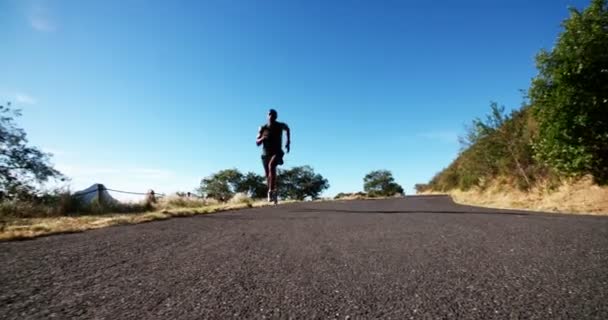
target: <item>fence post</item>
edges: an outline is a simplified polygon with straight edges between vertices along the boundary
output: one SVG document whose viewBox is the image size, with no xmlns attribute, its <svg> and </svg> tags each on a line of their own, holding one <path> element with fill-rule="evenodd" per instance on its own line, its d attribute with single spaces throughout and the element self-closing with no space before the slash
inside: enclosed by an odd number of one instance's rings
<svg viewBox="0 0 608 320">
<path fill-rule="evenodd" d="M 103 186 L 104 185 L 98 184 L 97 185 L 97 199 L 100 206 L 103 207 L 104 205 L 102 196 Z"/>
</svg>

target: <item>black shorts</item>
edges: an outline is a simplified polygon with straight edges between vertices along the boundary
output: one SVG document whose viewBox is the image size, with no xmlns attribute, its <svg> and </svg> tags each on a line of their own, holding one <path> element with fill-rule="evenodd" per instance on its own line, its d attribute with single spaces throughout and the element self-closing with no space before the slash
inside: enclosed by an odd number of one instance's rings
<svg viewBox="0 0 608 320">
<path fill-rule="evenodd" d="M 264 166 L 267 167 L 268 167 L 269 163 L 272 158 L 272 157 L 276 155 L 276 164 L 279 165 L 283 165 L 284 163 L 283 159 L 284 153 L 282 150 L 281 152 L 275 153 L 269 153 L 265 155 L 262 155 L 261 158 Z"/>
</svg>

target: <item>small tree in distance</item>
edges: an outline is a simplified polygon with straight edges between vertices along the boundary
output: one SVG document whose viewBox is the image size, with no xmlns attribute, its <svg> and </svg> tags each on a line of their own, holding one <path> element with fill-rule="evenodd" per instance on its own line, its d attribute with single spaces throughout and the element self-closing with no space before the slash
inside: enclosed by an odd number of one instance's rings
<svg viewBox="0 0 608 320">
<path fill-rule="evenodd" d="M 252 198 L 256 198 L 258 199 L 266 197 L 267 191 L 266 180 L 264 177 L 253 172 L 249 172 L 245 175 L 244 175 L 239 184 L 237 190 L 238 192 L 242 192 L 248 194 Z"/>
<path fill-rule="evenodd" d="M 377 170 L 369 173 L 364 177 L 364 190 L 368 195 L 373 197 L 380 196 L 392 196 L 398 194 L 404 194 L 404 190 L 399 184 L 394 181 L 394 178 L 391 172 L 387 170 Z"/>
<path fill-rule="evenodd" d="M 197 191 L 204 197 L 211 198 L 221 201 L 228 201 L 237 193 L 246 193 L 249 197 L 258 199 L 265 198 L 267 194 L 267 187 L 266 180 L 263 176 L 250 172 L 244 175 L 238 169 L 227 169 L 219 171 L 203 179 L 202 179 L 200 187 Z M 315 173 L 311 166 L 301 166 L 278 171 L 278 190 L 280 198 L 299 200 L 303 200 L 307 198 L 318 199 L 321 193 L 329 187 L 328 181 L 322 175 Z"/>
<path fill-rule="evenodd" d="M 211 198 L 221 201 L 226 201 L 233 197 L 238 190 L 244 175 L 236 169 L 225 169 L 227 170 L 222 170 L 212 175 L 202 179 L 199 191 L 204 197 Z"/>
<path fill-rule="evenodd" d="M 297 200 L 303 200 L 307 198 L 318 199 L 321 193 L 325 190 L 329 188 L 329 182 L 322 175 L 315 173 L 313 168 L 309 166 L 300 166 L 285 170 L 280 170 L 278 174 L 278 180 L 277 182 L 279 195 L 283 198 L 287 198 Z"/>
</svg>

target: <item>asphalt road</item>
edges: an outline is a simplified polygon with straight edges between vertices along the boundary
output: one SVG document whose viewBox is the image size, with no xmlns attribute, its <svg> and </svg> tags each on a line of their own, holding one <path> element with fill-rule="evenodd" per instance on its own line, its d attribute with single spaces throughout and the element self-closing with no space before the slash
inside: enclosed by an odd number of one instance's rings
<svg viewBox="0 0 608 320">
<path fill-rule="evenodd" d="M 423 319 L 608 319 L 608 217 L 531 214 L 454 205 L 447 197 L 408 197 L 404 199 L 294 204 L 167 220 L 136 225 L 113 227 L 81 233 L 52 236 L 25 241 L 0 243 L 0 319 L 213 319 L 220 318 Z"/>
</svg>

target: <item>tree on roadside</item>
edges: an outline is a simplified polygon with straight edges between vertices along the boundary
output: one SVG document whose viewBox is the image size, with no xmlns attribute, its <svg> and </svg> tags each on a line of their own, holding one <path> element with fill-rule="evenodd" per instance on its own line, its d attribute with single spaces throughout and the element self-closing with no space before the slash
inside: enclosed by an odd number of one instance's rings
<svg viewBox="0 0 608 320">
<path fill-rule="evenodd" d="M 457 187 L 465 190 L 473 186 L 479 186 L 481 180 L 490 180 L 499 176 L 513 176 L 521 189 L 526 189 L 532 186 L 533 178 L 533 172 L 537 167 L 533 158 L 532 139 L 532 132 L 529 125 L 530 117 L 529 107 L 525 107 L 507 114 L 504 107 L 491 102 L 491 111 L 484 119 L 476 118 L 468 129 L 465 137 L 460 139 L 464 150 L 461 154 L 462 161 L 459 162 Z"/>
<path fill-rule="evenodd" d="M 430 185 L 429 184 L 421 183 L 417 183 L 419 184 L 415 184 L 414 188 L 416 191 L 416 193 L 422 193 L 430 189 Z"/>
<path fill-rule="evenodd" d="M 203 179 L 200 186 L 197 191 L 204 197 L 211 198 L 221 201 L 228 201 L 237 193 L 244 193 L 253 198 L 265 198 L 267 194 L 266 178 L 251 171 L 244 175 L 238 169 L 226 169 L 213 174 Z M 310 166 L 293 167 L 287 170 L 279 170 L 278 175 L 278 190 L 280 197 L 285 198 L 299 200 L 303 200 L 308 197 L 316 200 L 322 192 L 329 187 L 327 180 L 323 178 L 320 174 L 316 174 Z"/>
<path fill-rule="evenodd" d="M 539 73 L 533 80 L 529 94 L 539 126 L 539 138 L 534 145 L 537 158 L 560 172 L 570 175 L 578 175 L 591 174 L 598 183 L 608 183 L 608 6 L 606 0 L 592 0 L 590 6 L 581 12 L 572 7 L 570 17 L 562 23 L 564 30 L 559 36 L 552 51 L 541 51 L 536 58 Z"/>
<path fill-rule="evenodd" d="M 279 170 L 277 183 L 278 185 L 278 192 L 280 197 L 297 200 L 303 200 L 307 198 L 318 199 L 321 193 L 330 187 L 328 181 L 322 175 L 315 173 L 313 168 L 309 166 L 299 166 L 286 170 Z"/>
<path fill-rule="evenodd" d="M 266 182 L 266 178 L 253 172 L 249 172 L 243 176 L 237 187 L 237 192 L 242 192 L 248 194 L 251 198 L 258 199 L 265 198 L 267 194 L 267 189 Z"/>
<path fill-rule="evenodd" d="M 198 191 L 205 197 L 215 199 L 219 201 L 227 201 L 234 196 L 235 193 L 239 191 L 240 184 L 243 178 L 243 174 L 236 169 L 225 169 L 202 179 L 200 187 Z"/>
<path fill-rule="evenodd" d="M 377 170 L 369 173 L 364 177 L 364 191 L 370 196 L 392 196 L 398 194 L 404 194 L 404 190 L 399 184 L 394 181 L 394 178 L 391 172 L 387 170 Z"/>
<path fill-rule="evenodd" d="M 5 199 L 21 199 L 23 200 L 32 198 L 38 192 L 38 186 L 52 179 L 58 179 L 65 180 L 64 176 L 50 164 L 50 160 L 51 154 L 42 151 L 36 147 L 28 146 L 28 142 L 26 132 L 15 124 L 15 119 L 21 115 L 21 111 L 17 109 L 13 109 L 10 102 L 5 105 L 0 105 L 0 200 Z"/>
</svg>

